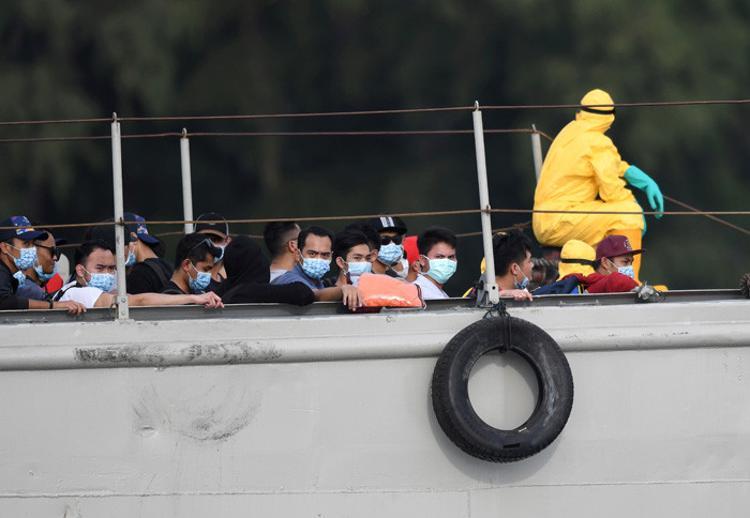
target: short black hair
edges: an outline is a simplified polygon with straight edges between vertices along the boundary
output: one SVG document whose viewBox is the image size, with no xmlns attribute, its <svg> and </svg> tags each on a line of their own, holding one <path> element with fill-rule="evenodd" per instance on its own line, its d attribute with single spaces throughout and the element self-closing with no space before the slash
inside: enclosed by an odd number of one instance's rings
<svg viewBox="0 0 750 518">
<path fill-rule="evenodd" d="M 264 242 L 273 260 L 281 254 L 284 247 L 289 241 L 293 239 L 292 234 L 296 234 L 299 228 L 296 222 L 290 221 L 286 222 L 271 222 L 267 223 L 264 229 L 263 234 Z"/>
<path fill-rule="evenodd" d="M 327 237 L 333 242 L 335 238 L 333 233 L 329 230 L 325 228 L 318 226 L 311 226 L 307 228 L 302 230 L 301 231 L 298 237 L 298 247 L 300 251 L 304 248 L 304 245 L 307 237 L 311 234 L 320 237 Z"/>
<path fill-rule="evenodd" d="M 341 257 L 345 260 L 346 256 L 353 247 L 360 245 L 366 245 L 370 247 L 369 241 L 365 234 L 356 230 L 346 230 L 337 234 L 333 243 L 334 258 Z"/>
<path fill-rule="evenodd" d="M 358 231 L 364 234 L 367 238 L 371 250 L 379 250 L 381 246 L 381 238 L 377 230 L 371 224 L 364 222 L 357 222 L 347 225 L 344 229 L 344 231 Z"/>
<path fill-rule="evenodd" d="M 179 270 L 183 261 L 188 258 L 194 264 L 198 262 L 206 260 L 206 256 L 211 255 L 214 259 L 221 253 L 219 249 L 211 244 L 210 240 L 205 234 L 199 233 L 192 233 L 186 235 L 178 242 L 176 252 L 174 266 L 175 270 Z"/>
<path fill-rule="evenodd" d="M 423 232 L 417 239 L 417 247 L 421 255 L 427 255 L 434 246 L 439 243 L 445 243 L 456 249 L 457 247 L 457 239 L 455 234 L 448 229 L 441 227 L 430 227 Z"/>
<path fill-rule="evenodd" d="M 505 275 L 509 270 L 512 263 L 521 263 L 526 257 L 527 252 L 532 252 L 532 243 L 529 237 L 519 230 L 515 229 L 506 233 L 498 234 L 493 237 L 493 246 L 495 273 L 497 275 Z"/>
<path fill-rule="evenodd" d="M 83 243 L 75 250 L 74 259 L 74 265 L 83 265 L 91 254 L 95 251 L 99 249 L 107 250 L 115 254 L 114 247 L 108 242 L 104 240 L 88 240 Z"/>
</svg>

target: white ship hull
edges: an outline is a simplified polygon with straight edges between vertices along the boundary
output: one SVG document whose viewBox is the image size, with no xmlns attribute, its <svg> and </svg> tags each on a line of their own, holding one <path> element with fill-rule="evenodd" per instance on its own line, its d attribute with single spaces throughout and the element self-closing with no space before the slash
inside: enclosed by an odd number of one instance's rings
<svg viewBox="0 0 750 518">
<path fill-rule="evenodd" d="M 453 303 L 437 304 L 427 312 L 392 312 L 369 315 L 338 315 L 323 304 L 306 317 L 277 316 L 272 308 L 232 308 L 221 317 L 179 308 L 133 310 L 133 322 L 95 321 L 109 316 L 94 311 L 85 322 L 24 322 L 28 314 L 5 317 L 0 358 L 3 425 L 0 429 L 0 516 L 139 517 L 341 516 L 522 517 L 744 516 L 750 504 L 750 415 L 747 411 L 750 370 L 750 302 L 735 297 L 654 304 L 618 304 L 623 298 L 600 298 L 601 306 L 569 304 L 564 296 L 539 305 L 510 308 L 511 315 L 532 321 L 553 335 L 567 355 L 575 382 L 575 400 L 568 424 L 553 445 L 527 460 L 508 464 L 489 463 L 466 455 L 449 441 L 434 418 L 429 387 L 437 355 L 453 335 L 485 314 Z M 496 359 L 482 364 L 471 400 L 477 409 L 496 408 L 496 418 L 519 418 L 532 411 L 527 380 L 502 368 Z M 499 392 L 483 384 L 498 373 L 506 382 Z"/>
</svg>

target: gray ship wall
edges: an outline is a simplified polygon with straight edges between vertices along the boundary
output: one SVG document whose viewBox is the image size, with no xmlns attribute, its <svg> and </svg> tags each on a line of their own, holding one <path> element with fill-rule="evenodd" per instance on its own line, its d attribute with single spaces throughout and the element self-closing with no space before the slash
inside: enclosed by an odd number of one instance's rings
<svg viewBox="0 0 750 518">
<path fill-rule="evenodd" d="M 4 324 L 0 358 L 3 425 L 0 430 L 0 516 L 118 517 L 372 516 L 489 517 L 592 516 L 744 516 L 750 500 L 750 416 L 746 413 L 750 359 L 750 301 L 729 300 L 646 305 L 554 305 L 511 308 L 513 315 L 534 321 L 554 336 L 567 353 L 577 389 L 571 417 L 560 437 L 541 454 L 513 464 L 492 464 L 467 456 L 446 438 L 433 416 L 429 389 L 436 356 L 454 333 L 484 315 L 484 311 L 439 304 L 428 312 L 393 312 L 386 314 L 208 318 L 197 313 L 183 319 L 143 320 Z M 531 413 L 536 387 L 529 370 L 519 359 L 496 356 L 481 360 L 469 385 L 476 410 L 492 424 L 515 426 Z"/>
</svg>

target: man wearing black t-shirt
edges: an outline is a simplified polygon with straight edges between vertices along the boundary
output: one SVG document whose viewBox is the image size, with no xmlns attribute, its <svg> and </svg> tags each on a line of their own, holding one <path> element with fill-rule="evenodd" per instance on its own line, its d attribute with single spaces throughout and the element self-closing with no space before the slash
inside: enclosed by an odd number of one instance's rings
<svg viewBox="0 0 750 518">
<path fill-rule="evenodd" d="M 130 236 L 125 240 L 130 242 L 135 262 L 130 268 L 127 275 L 127 290 L 129 294 L 152 293 L 160 293 L 167 287 L 172 273 L 172 268 L 170 264 L 156 254 L 154 248 L 161 243 L 158 239 L 150 235 L 143 217 L 133 213 L 124 213 L 125 222 L 133 222 L 126 225 L 126 233 Z"/>
<path fill-rule="evenodd" d="M 211 241 L 205 234 L 193 233 L 185 236 L 179 241 L 176 251 L 174 270 L 170 281 L 162 292 L 169 294 L 197 294 L 207 292 L 211 280 L 211 270 L 214 265 L 214 260 L 222 254 L 221 250 L 213 245 Z"/>
</svg>

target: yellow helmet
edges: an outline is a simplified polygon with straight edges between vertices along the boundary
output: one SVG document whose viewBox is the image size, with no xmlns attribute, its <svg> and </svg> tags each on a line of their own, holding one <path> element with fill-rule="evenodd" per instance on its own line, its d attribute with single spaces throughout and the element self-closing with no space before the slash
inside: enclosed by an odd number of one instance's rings
<svg viewBox="0 0 750 518">
<path fill-rule="evenodd" d="M 562 248 L 560 255 L 560 262 L 558 267 L 559 275 L 558 280 L 573 273 L 581 274 L 586 276 L 594 273 L 593 265 L 596 258 L 596 253 L 593 247 L 582 241 L 578 240 L 568 240 Z"/>
</svg>

